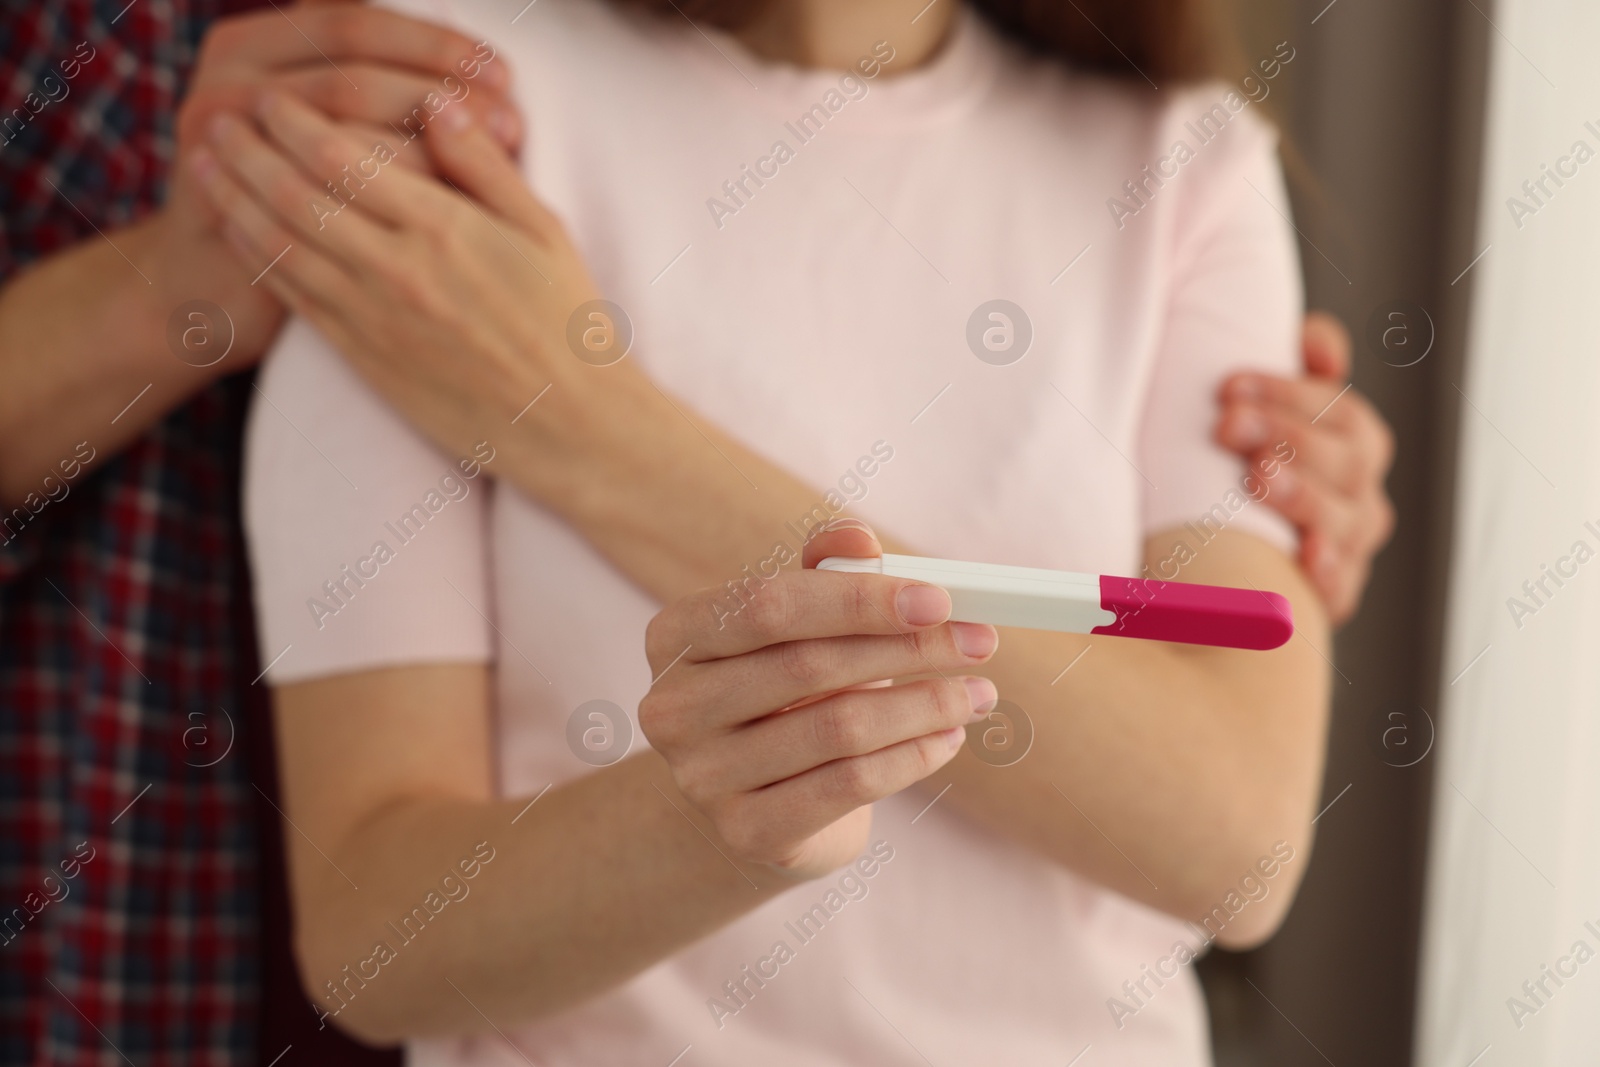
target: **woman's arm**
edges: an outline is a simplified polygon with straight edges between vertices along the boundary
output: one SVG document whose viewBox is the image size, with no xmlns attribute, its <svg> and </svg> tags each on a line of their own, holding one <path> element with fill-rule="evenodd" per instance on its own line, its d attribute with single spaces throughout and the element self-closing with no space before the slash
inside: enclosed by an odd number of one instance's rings
<svg viewBox="0 0 1600 1067">
<path fill-rule="evenodd" d="M 1181 542 L 1192 551 L 1178 581 L 1276 590 L 1291 602 L 1296 636 L 1278 650 L 1259 652 L 1007 629 L 989 672 L 1005 698 L 1024 710 L 1034 730 L 1033 749 L 1017 764 L 997 769 L 968 754 L 927 785 L 954 784 L 944 800 L 1100 883 L 1182 919 L 1199 923 L 1277 842 L 1288 842 L 1300 861 L 1284 865 L 1269 894 L 1224 927 L 1217 940 L 1228 947 L 1251 947 L 1272 935 L 1286 915 L 1312 849 L 1312 820 L 1322 780 L 1332 651 L 1324 608 L 1301 571 L 1281 551 L 1254 537 L 1224 530 L 1203 547 L 1182 530 L 1150 537 L 1145 562 L 1156 574 Z"/>
<path fill-rule="evenodd" d="M 433 427 L 448 442 L 512 417 L 548 383 L 551 392 L 504 442 L 514 482 L 559 513 L 636 581 L 664 600 L 739 577 L 742 566 L 766 559 L 786 517 L 804 514 L 818 502 L 813 490 L 708 424 L 695 424 L 626 360 L 597 376 L 565 350 L 565 310 L 595 295 L 570 241 L 479 130 L 440 122 L 429 129 L 443 159 L 472 160 L 483 210 L 405 173 L 371 183 L 360 201 L 390 229 L 357 214 L 313 256 L 274 276 L 284 298 L 318 324 L 399 409 L 413 416 L 448 396 L 450 416 Z M 1322 753 L 1326 665 L 1308 642 L 1257 656 L 1168 649 L 1151 643 L 1096 639 L 1121 646 L 1103 658 L 1115 664 L 1069 690 L 1047 686 L 1081 645 L 1030 634 L 988 672 L 1006 696 L 1061 730 L 1022 773 L 975 774 L 950 797 L 1077 870 L 1173 914 L 1197 918 L 1272 842 L 1261 835 L 1303 834 Z M 262 248 L 286 239 L 313 184 L 305 177 L 351 151 L 347 139 L 290 100 L 264 101 L 261 133 L 240 123 L 221 140 L 229 171 L 212 185 L 219 206 L 246 227 L 245 239 Z M 1183 571 L 1183 579 L 1259 585 L 1290 595 L 1302 633 L 1319 649 L 1327 644 L 1321 607 L 1285 554 L 1244 534 L 1220 537 Z M 1130 871 L 1078 812 L 1115 812 L 1116 843 L 1136 842 L 1143 875 Z M 438 368 L 420 386 L 386 366 L 384 353 L 402 344 L 417 348 Z M 1074 755 L 1101 752 L 1107 733 L 1168 718 L 1174 727 L 1126 734 L 1094 768 Z M 1074 803 L 1040 804 L 1039 785 L 1071 778 Z M 1182 791 L 1180 816 L 1154 803 L 1157 783 Z M 491 391 L 461 381 L 462 351 L 482 354 L 465 365 L 495 385 Z M 503 412 L 485 412 L 472 397 L 498 395 Z M 1009 825 L 1000 814 L 1008 807 L 1029 812 Z M 715 448 L 735 463 L 707 460 Z"/>
<path fill-rule="evenodd" d="M 1143 557 L 1152 574 L 1169 574 L 1175 557 L 1184 560 L 1177 581 L 1271 589 L 1290 598 L 1298 637 L 1282 649 L 1259 653 L 1006 629 L 1000 652 L 985 670 L 1003 697 L 1026 710 L 1038 731 L 1034 751 L 1016 767 L 997 770 L 965 756 L 951 765 L 956 785 L 942 802 L 965 810 L 1096 881 L 1184 919 L 1202 917 L 1258 858 L 1282 838 L 1302 854 L 1310 852 L 1310 820 L 1321 779 L 1332 648 L 1325 607 L 1293 560 L 1257 537 L 1225 530 L 1204 546 L 1177 529 L 1148 538 Z M 617 406 L 595 431 L 627 436 L 558 467 L 514 455 L 507 467 L 523 476 L 594 544 L 642 585 L 667 600 L 694 586 L 720 586 L 770 556 L 786 517 L 806 514 L 820 498 L 787 472 L 765 461 L 707 423 L 692 428 L 676 410 L 661 410 L 640 394 L 620 419 Z M 1294 894 L 1279 892 L 1227 931 L 1222 940 L 1251 944 L 1276 930 Z M 762 488 L 756 493 L 728 464 L 694 458 L 709 447 L 702 432 Z M 881 551 L 916 553 L 916 547 L 886 535 Z M 1279 887 L 1292 889 L 1305 869 L 1303 864 L 1288 866 Z M 1090 646 L 1095 649 L 1062 677 L 1059 672 Z M 837 554 L 875 555 L 877 544 Z"/>
<path fill-rule="evenodd" d="M 492 799 L 488 671 L 481 665 L 450 664 L 365 671 L 275 688 L 299 961 L 304 984 L 341 1026 L 371 1040 L 474 1031 L 553 1012 L 598 994 L 728 923 L 783 889 L 856 860 L 867 843 L 872 804 L 937 770 L 954 756 L 977 709 L 993 701 L 994 687 L 962 676 L 993 653 L 997 636 L 989 626 L 944 623 L 951 605 L 943 590 L 895 578 L 857 584 L 838 574 L 786 574 L 763 603 L 721 627 L 713 624 L 712 593 L 685 599 L 662 612 L 650 626 L 646 651 L 658 683 L 640 707 L 640 724 L 656 749 L 529 797 Z M 879 678 L 930 670 L 946 679 L 837 692 Z"/>
<path fill-rule="evenodd" d="M 492 799 L 488 731 L 488 670 L 480 665 L 450 664 L 371 671 L 285 686 L 274 691 L 284 807 L 294 829 L 286 833 L 300 974 L 314 1004 L 347 1031 L 373 1042 L 489 1029 L 479 1011 L 497 1026 L 549 1013 L 598 993 L 761 904 L 792 882 L 776 871 L 734 865 L 718 853 L 714 828 L 679 794 L 663 761 L 654 752 L 636 755 L 538 795 Z M 440 880 L 451 873 L 468 894 L 428 918 L 427 894 L 450 899 Z M 468 881 L 458 863 L 492 855 Z M 419 936 L 404 920 L 421 906 L 427 919 Z M 395 958 L 369 964 L 381 943 Z"/>
</svg>

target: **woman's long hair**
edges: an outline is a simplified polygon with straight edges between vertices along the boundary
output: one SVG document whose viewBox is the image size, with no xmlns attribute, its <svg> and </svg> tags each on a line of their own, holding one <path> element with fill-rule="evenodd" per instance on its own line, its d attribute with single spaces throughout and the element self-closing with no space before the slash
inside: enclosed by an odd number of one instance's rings
<svg viewBox="0 0 1600 1067">
<path fill-rule="evenodd" d="M 1059 58 L 1076 67 L 1163 84 L 1168 81 L 1184 82 L 1228 74 L 1237 53 L 1216 0 L 967 0 L 1003 32 L 1032 49 Z M 769 0 L 617 0 L 623 4 L 671 15 L 675 9 L 688 18 L 734 31 L 758 14 Z"/>
</svg>

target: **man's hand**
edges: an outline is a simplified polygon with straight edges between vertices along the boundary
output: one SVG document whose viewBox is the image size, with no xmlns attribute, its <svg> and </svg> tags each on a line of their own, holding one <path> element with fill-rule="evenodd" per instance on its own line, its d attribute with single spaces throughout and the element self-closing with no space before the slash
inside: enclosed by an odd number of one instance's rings
<svg viewBox="0 0 1600 1067">
<path fill-rule="evenodd" d="M 518 143 L 519 127 L 504 93 L 510 77 L 503 61 L 485 62 L 476 44 L 462 35 L 397 14 L 344 2 L 335 6 L 291 7 L 221 20 L 206 35 L 178 122 L 178 161 L 161 211 L 103 237 L 94 235 L 35 264 L 0 286 L 0 502 L 39 511 L 65 457 L 107 459 L 213 380 L 249 366 L 265 352 L 285 312 L 261 275 L 284 245 L 240 263 L 217 235 L 210 208 L 185 168 L 219 111 L 240 107 L 266 86 L 306 102 L 351 131 L 417 125 L 417 109 L 446 98 L 453 110 L 476 115 L 501 156 Z M 233 329 L 197 310 L 181 334 L 183 349 L 169 335 L 170 319 L 180 306 L 196 299 L 220 305 Z"/>
<path fill-rule="evenodd" d="M 1371 562 L 1392 534 L 1396 514 L 1383 486 L 1394 457 L 1394 435 L 1368 399 L 1349 385 L 1350 339 L 1342 324 L 1330 315 L 1313 311 L 1306 319 L 1302 338 L 1306 378 L 1288 379 L 1252 373 L 1234 375 L 1223 384 L 1216 435 L 1219 443 L 1252 462 L 1266 462 L 1275 446 L 1286 440 L 1294 449 L 1295 461 L 1280 466 L 1265 501 L 1300 528 L 1301 562 L 1325 603 L 1335 626 L 1350 620 L 1358 608 L 1368 580 Z"/>
</svg>

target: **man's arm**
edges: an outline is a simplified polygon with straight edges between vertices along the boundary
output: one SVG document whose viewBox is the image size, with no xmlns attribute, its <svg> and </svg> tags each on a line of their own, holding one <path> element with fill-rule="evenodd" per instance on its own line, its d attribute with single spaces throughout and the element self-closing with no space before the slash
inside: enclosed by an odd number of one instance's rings
<svg viewBox="0 0 1600 1067">
<path fill-rule="evenodd" d="M 216 234 L 214 214 L 181 168 L 175 172 L 162 211 L 139 223 L 88 237 L 7 279 L 0 289 L 0 507 L 20 503 L 31 493 L 46 496 L 45 476 L 60 478 L 62 461 L 83 458 L 76 446 L 87 441 L 97 462 L 108 458 L 217 377 L 244 369 L 261 356 L 283 319 L 280 302 L 256 279 L 272 258 L 241 264 Z M 504 66 L 479 62 L 475 42 L 457 33 L 388 11 L 346 5 L 296 10 L 292 22 L 273 9 L 220 21 L 207 33 L 189 92 L 178 117 L 178 157 L 190 157 L 217 112 L 241 105 L 267 84 L 293 94 L 354 129 L 401 121 L 448 76 L 455 87 L 470 86 L 460 103 L 496 133 L 501 150 L 517 145 L 521 133 L 504 95 L 510 81 Z M 352 92 L 330 64 L 330 58 L 362 73 L 366 91 Z M 222 311 L 184 315 L 169 336 L 169 319 L 189 301 L 206 301 Z M 461 63 L 468 63 L 477 76 L 466 78 Z"/>
<path fill-rule="evenodd" d="M 62 478 L 61 461 L 73 459 L 79 442 L 87 442 L 97 460 L 113 455 L 166 413 L 218 376 L 247 362 L 248 356 L 202 370 L 185 363 L 166 348 L 163 298 L 146 276 L 154 269 L 152 248 L 158 241 L 159 223 L 152 220 L 116 232 L 109 240 L 94 236 L 25 270 L 0 291 L 0 453 L 0 506 L 20 503 L 31 493 L 47 496 L 46 477 Z"/>
</svg>

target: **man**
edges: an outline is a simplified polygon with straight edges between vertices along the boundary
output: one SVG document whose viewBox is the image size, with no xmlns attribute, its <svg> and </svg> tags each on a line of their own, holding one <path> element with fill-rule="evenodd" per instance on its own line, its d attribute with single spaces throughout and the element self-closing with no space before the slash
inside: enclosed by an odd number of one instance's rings
<svg viewBox="0 0 1600 1067">
<path fill-rule="evenodd" d="M 0 256 L 0 907 L 0 1059 L 74 1065 L 117 1055 L 140 1064 L 270 1062 L 285 1051 L 348 1062 L 353 1047 L 286 1031 L 315 1021 L 300 1000 L 282 1022 L 267 992 L 289 983 L 271 768 L 236 514 L 239 433 L 256 361 L 281 325 L 283 310 L 232 258 L 191 187 L 168 167 L 219 110 L 243 107 L 269 81 L 346 121 L 379 127 L 398 120 L 473 51 L 474 41 L 394 14 L 350 5 L 278 7 L 237 0 L 136 1 L 89 10 L 53 3 L 12 19 L 0 40 L 0 201 L 7 221 Z M 1306 329 L 1307 378 L 1296 382 L 1241 380 L 1225 393 L 1218 437 L 1243 455 L 1287 435 L 1303 458 L 1296 492 L 1279 485 L 1269 500 L 1302 527 L 1306 564 L 1337 621 L 1350 616 L 1389 521 L 1381 486 L 1391 453 L 1386 427 L 1354 391 L 1312 425 L 1348 375 L 1348 343 L 1338 325 L 1313 316 Z M 518 121 L 505 102 L 504 65 L 486 65 L 467 104 L 514 149 Z"/>
<path fill-rule="evenodd" d="M 257 1059 L 258 995 L 263 983 L 259 887 L 280 861 L 254 815 L 272 778 L 249 759 L 271 752 L 258 710 L 248 593 L 236 519 L 238 440 L 252 376 L 238 373 L 263 353 L 284 313 L 233 261 L 185 183 L 165 184 L 171 158 L 221 106 L 238 105 L 269 80 L 352 122 L 397 122 L 473 49 L 473 41 L 395 14 L 356 7 L 286 9 L 222 0 L 127 4 L 44 4 L 8 17 L 0 41 L 0 200 L 6 217 L 0 259 L 0 673 L 0 1062 L 39 1064 L 99 1063 L 114 1048 L 137 1063 L 233 1064 Z M 503 67 L 486 69 L 467 103 L 492 124 L 515 123 L 496 78 Z M 169 345 L 168 318 L 195 299 L 229 310 L 178 316 Z M 262 1033 L 261 1063 L 279 1054 L 289 1039 Z M 313 1022 L 302 1001 L 292 1018 Z"/>
</svg>

